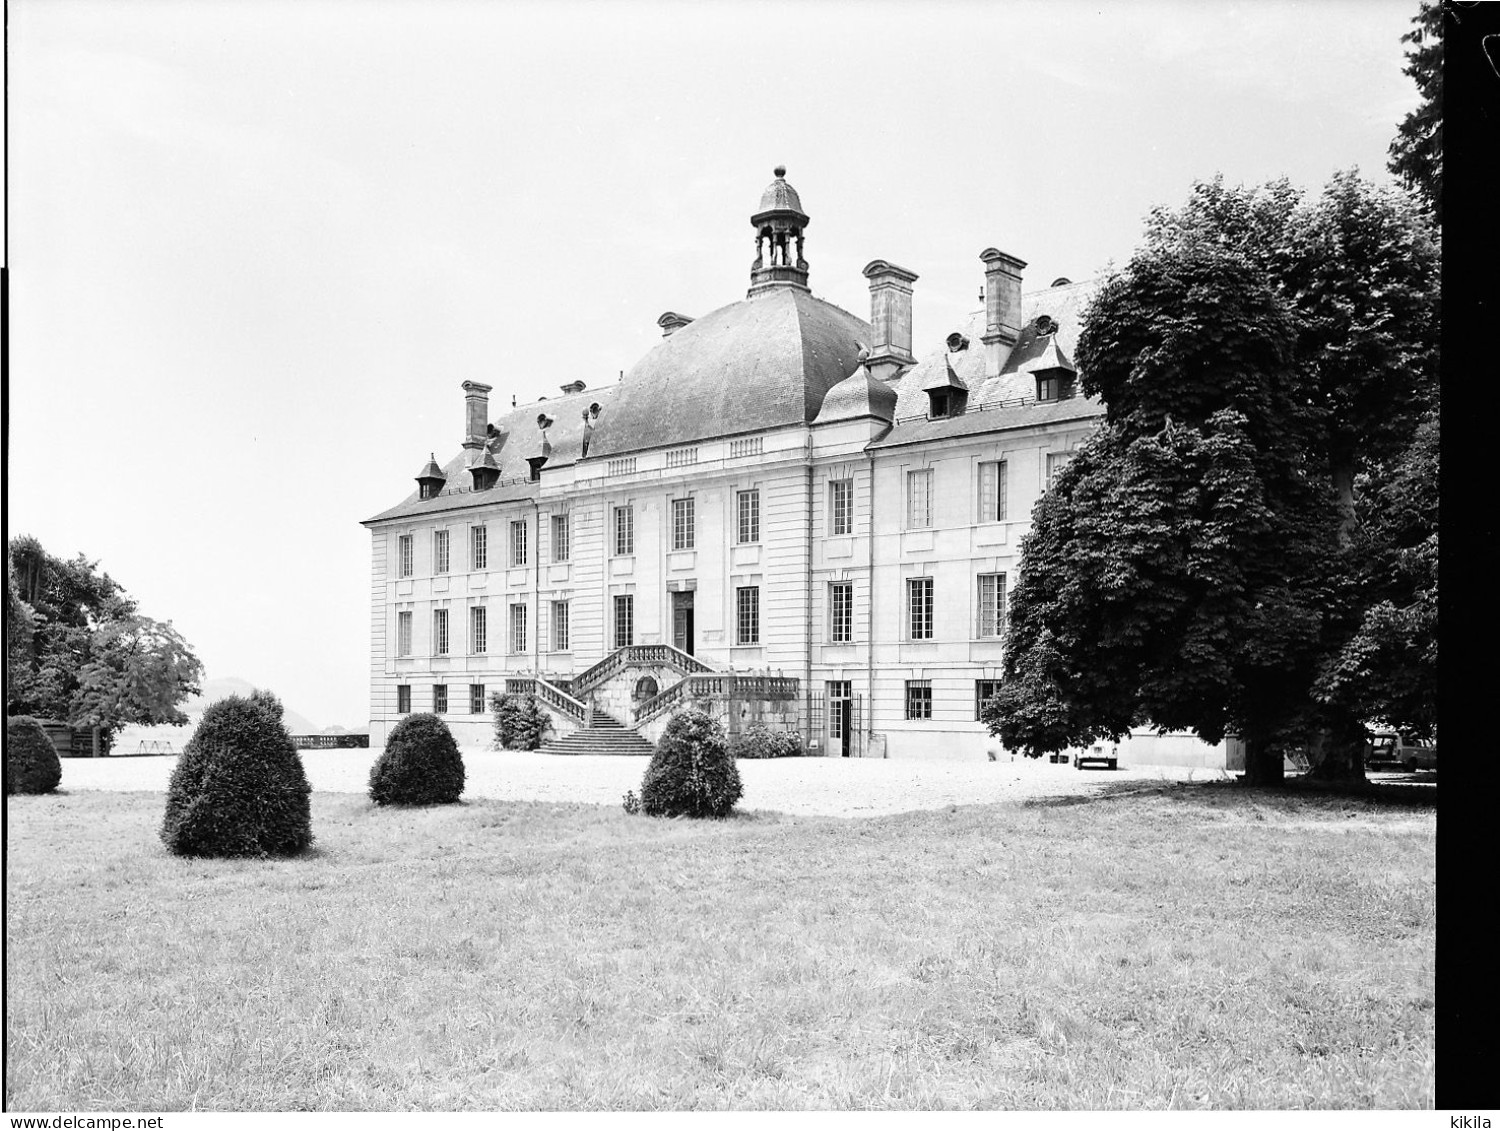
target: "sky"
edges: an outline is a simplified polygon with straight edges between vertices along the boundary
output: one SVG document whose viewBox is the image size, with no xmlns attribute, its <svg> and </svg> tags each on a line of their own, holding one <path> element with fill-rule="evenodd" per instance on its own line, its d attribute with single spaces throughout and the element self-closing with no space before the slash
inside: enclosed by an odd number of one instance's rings
<svg viewBox="0 0 1500 1131">
<path fill-rule="evenodd" d="M 813 293 L 868 319 L 867 262 L 880 257 L 915 271 L 915 352 L 930 353 L 978 302 L 982 250 L 993 245 L 1026 261 L 1026 289 L 1093 277 L 1128 259 L 1152 207 L 1180 205 L 1197 178 L 1257 184 L 1283 175 L 1311 191 L 1351 165 L 1384 183 L 1387 144 L 1418 94 L 1400 68 L 1415 0 L 1318 0 L 1296 3 L 871 0 L 485 3 L 468 0 L 9 0 L 7 261 L 11 277 L 7 494 L 9 535 L 34 534 L 53 555 L 85 554 L 191 642 L 211 678 L 237 677 L 271 689 L 319 727 L 367 724 L 371 538 L 359 522 L 404 499 L 430 452 L 449 459 L 463 438 L 463 380 L 493 384 L 492 405 L 531 402 L 574 380 L 607 386 L 661 339 L 656 318 L 667 309 L 696 316 L 743 298 L 754 253 L 750 216 L 780 163 L 810 216 L 805 251 Z"/>
</svg>

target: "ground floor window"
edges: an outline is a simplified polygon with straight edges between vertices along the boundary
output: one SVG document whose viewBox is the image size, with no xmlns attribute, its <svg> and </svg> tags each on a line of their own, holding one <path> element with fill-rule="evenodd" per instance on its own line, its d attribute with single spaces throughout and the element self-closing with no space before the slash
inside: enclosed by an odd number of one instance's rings
<svg viewBox="0 0 1500 1131">
<path fill-rule="evenodd" d="M 469 687 L 470 713 L 478 715 L 485 713 L 485 686 L 481 684 L 471 684 Z"/>
<path fill-rule="evenodd" d="M 555 601 L 551 603 L 552 615 L 552 651 L 568 651 L 570 646 L 570 640 L 569 605 L 567 601 Z"/>
<path fill-rule="evenodd" d="M 759 644 L 759 587 L 737 587 L 737 624 L 736 643 L 742 645 Z"/>
<path fill-rule="evenodd" d="M 825 687 L 829 722 L 829 736 L 833 739 L 842 739 L 844 732 L 842 704 L 852 698 L 852 687 L 850 681 L 826 681 Z"/>
<path fill-rule="evenodd" d="M 614 646 L 618 648 L 633 645 L 633 595 L 619 595 L 614 598 Z"/>
<path fill-rule="evenodd" d="M 905 684 L 906 691 L 905 700 L 905 718 L 910 719 L 932 719 L 932 693 L 930 680 L 908 680 Z"/>
<path fill-rule="evenodd" d="M 411 687 L 408 685 L 400 685 L 396 688 L 397 696 L 397 714 L 409 714 L 411 711 Z"/>
<path fill-rule="evenodd" d="M 526 651 L 527 645 L 527 604 L 514 604 L 510 606 L 511 628 L 510 651 L 514 653 L 522 653 Z"/>
<path fill-rule="evenodd" d="M 980 720 L 982 711 L 986 704 L 997 695 L 1001 686 L 1001 680 L 975 680 L 975 720 Z"/>
<path fill-rule="evenodd" d="M 446 713 L 448 708 L 448 690 L 447 685 L 433 685 L 432 689 L 433 697 L 433 712 L 437 714 Z"/>
</svg>

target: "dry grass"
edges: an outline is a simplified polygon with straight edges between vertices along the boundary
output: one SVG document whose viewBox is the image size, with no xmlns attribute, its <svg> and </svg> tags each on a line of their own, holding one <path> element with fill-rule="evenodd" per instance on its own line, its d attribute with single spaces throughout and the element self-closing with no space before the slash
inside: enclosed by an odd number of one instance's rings
<svg viewBox="0 0 1500 1131">
<path fill-rule="evenodd" d="M 356 795 L 314 795 L 315 852 L 294 862 L 208 862 L 169 858 L 155 838 L 163 801 L 156 793 L 8 798 L 7 1105 L 11 1110 L 1074 1108 L 1412 1108 L 1433 1106 L 1434 809 L 1325 797 L 1279 798 L 1237 788 L 1164 785 L 1071 804 L 982 806 L 856 821 L 757 815 L 716 823 L 656 821 L 604 807 L 487 802 L 416 811 L 378 811 Z"/>
</svg>

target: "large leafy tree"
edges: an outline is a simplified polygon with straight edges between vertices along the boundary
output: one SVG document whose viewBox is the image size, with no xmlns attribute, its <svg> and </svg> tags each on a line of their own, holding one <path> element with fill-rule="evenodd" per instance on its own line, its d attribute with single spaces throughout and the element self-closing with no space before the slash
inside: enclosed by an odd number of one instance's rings
<svg viewBox="0 0 1500 1131">
<path fill-rule="evenodd" d="M 1423 608 L 1412 585 L 1394 594 L 1378 561 L 1397 532 L 1390 524 L 1363 521 L 1397 467 L 1418 473 L 1405 451 L 1434 402 L 1438 259 L 1426 225 L 1404 194 L 1380 191 L 1351 173 L 1336 175 L 1318 199 L 1307 201 L 1284 181 L 1254 189 L 1228 189 L 1219 180 L 1197 185 L 1185 208 L 1152 216 L 1143 248 L 1102 288 L 1086 315 L 1077 353 L 1085 391 L 1105 401 L 1106 422 L 1036 507 L 1011 610 L 1004 686 L 987 719 L 1005 743 L 1039 753 L 1120 735 L 1135 724 L 1192 730 L 1212 742 L 1231 730 L 1247 738 L 1250 780 L 1277 781 L 1285 747 L 1304 744 L 1327 776 L 1362 774 L 1363 718 L 1380 715 L 1413 726 L 1421 716 L 1414 701 L 1371 703 L 1371 665 L 1395 663 L 1393 619 L 1370 612 L 1386 599 L 1397 609 Z M 1423 681 L 1391 674 L 1388 691 L 1416 689 Z M 1380 641 L 1350 648 L 1363 632 Z"/>
<path fill-rule="evenodd" d="M 12 539 L 9 548 L 7 631 L 8 658 L 7 713 L 58 719 L 93 729 L 97 740 L 107 744 L 115 732 L 129 723 L 181 723 L 187 720 L 176 705 L 198 691 L 203 669 L 185 640 L 170 625 L 139 615 L 135 601 L 108 575 L 81 554 L 70 561 L 53 557 L 31 536 Z"/>
<path fill-rule="evenodd" d="M 1388 169 L 1401 178 L 1426 204 L 1436 222 L 1441 224 L 1443 145 L 1443 5 L 1423 1 L 1412 20 L 1413 28 L 1401 38 L 1409 45 L 1404 73 L 1415 81 L 1421 98 L 1420 104 L 1403 119 L 1389 148 Z"/>
</svg>

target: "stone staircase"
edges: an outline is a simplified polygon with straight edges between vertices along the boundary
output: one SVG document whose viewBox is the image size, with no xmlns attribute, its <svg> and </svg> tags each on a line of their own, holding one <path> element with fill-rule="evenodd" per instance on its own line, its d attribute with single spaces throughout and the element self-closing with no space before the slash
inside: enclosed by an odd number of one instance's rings
<svg viewBox="0 0 1500 1131">
<path fill-rule="evenodd" d="M 540 748 L 542 753 L 565 755 L 651 755 L 655 748 L 634 731 L 626 728 L 616 718 L 595 709 L 592 719 L 592 725 L 575 731 L 562 739 L 551 742 Z"/>
</svg>

